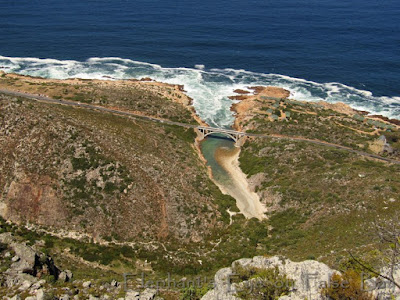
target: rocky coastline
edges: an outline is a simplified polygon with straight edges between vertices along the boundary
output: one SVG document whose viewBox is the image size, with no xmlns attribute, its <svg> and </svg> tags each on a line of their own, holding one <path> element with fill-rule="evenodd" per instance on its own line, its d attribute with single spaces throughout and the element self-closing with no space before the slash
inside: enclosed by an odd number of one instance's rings
<svg viewBox="0 0 400 300">
<path fill-rule="evenodd" d="M 234 90 L 235 95 L 228 97 L 232 100 L 237 100 L 240 102 L 232 104 L 231 109 L 236 115 L 234 126 L 235 130 L 243 130 L 242 126 L 240 125 L 245 118 L 249 115 L 251 111 L 259 107 L 263 100 L 282 100 L 289 99 L 296 102 L 306 104 L 313 104 L 318 105 L 326 109 L 330 109 L 336 112 L 344 114 L 352 117 L 356 115 L 360 115 L 372 120 L 382 121 L 388 124 L 392 124 L 396 126 L 400 126 L 400 120 L 390 118 L 380 115 L 374 115 L 367 111 L 361 111 L 353 108 L 349 105 L 341 102 L 333 103 L 329 103 L 325 101 L 312 102 L 295 100 L 290 98 L 290 91 L 280 87 L 264 86 L 251 86 L 253 87 L 248 87 L 249 91 L 238 89 Z"/>
</svg>

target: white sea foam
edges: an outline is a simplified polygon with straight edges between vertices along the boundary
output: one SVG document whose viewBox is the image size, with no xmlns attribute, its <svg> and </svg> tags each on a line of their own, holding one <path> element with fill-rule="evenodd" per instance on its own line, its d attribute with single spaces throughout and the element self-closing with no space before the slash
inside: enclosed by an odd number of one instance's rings
<svg viewBox="0 0 400 300">
<path fill-rule="evenodd" d="M 183 84 L 189 96 L 193 98 L 194 107 L 203 120 L 214 126 L 230 127 L 234 119 L 230 107 L 234 101 L 228 99 L 235 89 L 245 89 L 250 86 L 257 85 L 265 85 L 278 86 L 288 89 L 291 93 L 291 97 L 299 100 L 314 101 L 324 100 L 332 103 L 343 102 L 357 109 L 369 111 L 374 114 L 380 114 L 393 118 L 400 118 L 400 97 L 375 97 L 370 91 L 362 90 L 336 82 L 324 83 L 319 83 L 299 78 L 295 78 L 278 74 L 266 74 L 234 69 L 217 69 L 205 70 L 205 66 L 200 64 L 196 65 L 192 68 L 165 68 L 159 65 L 116 57 L 92 57 L 85 61 L 47 59 L 33 58 L 17 58 L 0 56 L 0 70 L 27 75 L 61 79 L 77 77 L 87 79 L 120 79 L 149 77 L 156 80 L 176 84 Z"/>
</svg>

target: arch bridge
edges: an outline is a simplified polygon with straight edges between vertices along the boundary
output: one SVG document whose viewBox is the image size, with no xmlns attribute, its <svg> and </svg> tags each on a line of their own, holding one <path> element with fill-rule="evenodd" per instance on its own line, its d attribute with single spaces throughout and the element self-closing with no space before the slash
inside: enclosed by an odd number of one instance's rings
<svg viewBox="0 0 400 300">
<path fill-rule="evenodd" d="M 239 147 L 240 146 L 241 146 L 243 142 L 246 135 L 246 133 L 227 129 L 218 128 L 210 127 L 199 126 L 195 128 L 197 129 L 197 130 L 200 135 L 201 139 L 203 139 L 208 136 L 212 134 L 219 133 L 224 135 L 235 141 L 235 146 Z"/>
</svg>

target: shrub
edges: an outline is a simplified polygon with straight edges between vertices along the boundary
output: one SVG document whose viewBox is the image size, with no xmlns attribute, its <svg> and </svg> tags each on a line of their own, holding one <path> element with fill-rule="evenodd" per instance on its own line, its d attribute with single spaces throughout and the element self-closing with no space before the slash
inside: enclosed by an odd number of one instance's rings
<svg viewBox="0 0 400 300">
<path fill-rule="evenodd" d="M 209 286 L 205 285 L 201 287 L 198 287 L 192 286 L 185 288 L 182 292 L 180 300 L 199 300 L 206 294 L 209 289 Z"/>
<path fill-rule="evenodd" d="M 239 281 L 243 281 L 238 286 L 237 296 L 242 299 L 267 300 L 274 300 L 289 293 L 294 284 L 294 281 L 288 278 L 285 274 L 280 274 L 279 267 L 265 269 L 255 268 L 247 268 L 243 267 L 239 264 L 234 265 L 234 271 Z"/>
<path fill-rule="evenodd" d="M 333 300 L 345 300 L 349 299 L 356 300 L 371 300 L 373 299 L 372 295 L 363 289 L 360 274 L 353 270 L 348 270 L 342 275 L 336 273 L 331 276 L 329 286 L 325 287 L 321 291 L 321 295 L 328 299 Z"/>
<path fill-rule="evenodd" d="M 0 243 L 0 252 L 2 252 L 8 248 L 7 245 L 8 244 Z"/>
<path fill-rule="evenodd" d="M 107 182 L 105 185 L 104 191 L 107 193 L 110 193 L 114 192 L 117 188 L 117 187 L 114 183 L 110 182 Z"/>
<path fill-rule="evenodd" d="M 72 165 L 74 170 L 85 170 L 90 168 L 91 166 L 90 162 L 84 157 L 77 157 L 79 158 L 73 157 L 71 160 Z"/>
</svg>

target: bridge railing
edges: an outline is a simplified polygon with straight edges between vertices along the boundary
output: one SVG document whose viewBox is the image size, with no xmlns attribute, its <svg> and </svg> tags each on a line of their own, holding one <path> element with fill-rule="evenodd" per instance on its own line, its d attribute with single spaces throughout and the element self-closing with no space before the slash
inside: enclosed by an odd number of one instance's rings
<svg viewBox="0 0 400 300">
<path fill-rule="evenodd" d="M 246 133 L 238 131 L 237 131 L 226 129 L 212 127 L 198 126 L 197 129 L 199 129 L 213 132 L 224 133 L 238 135 L 243 136 L 241 135 L 246 135 Z"/>
</svg>

